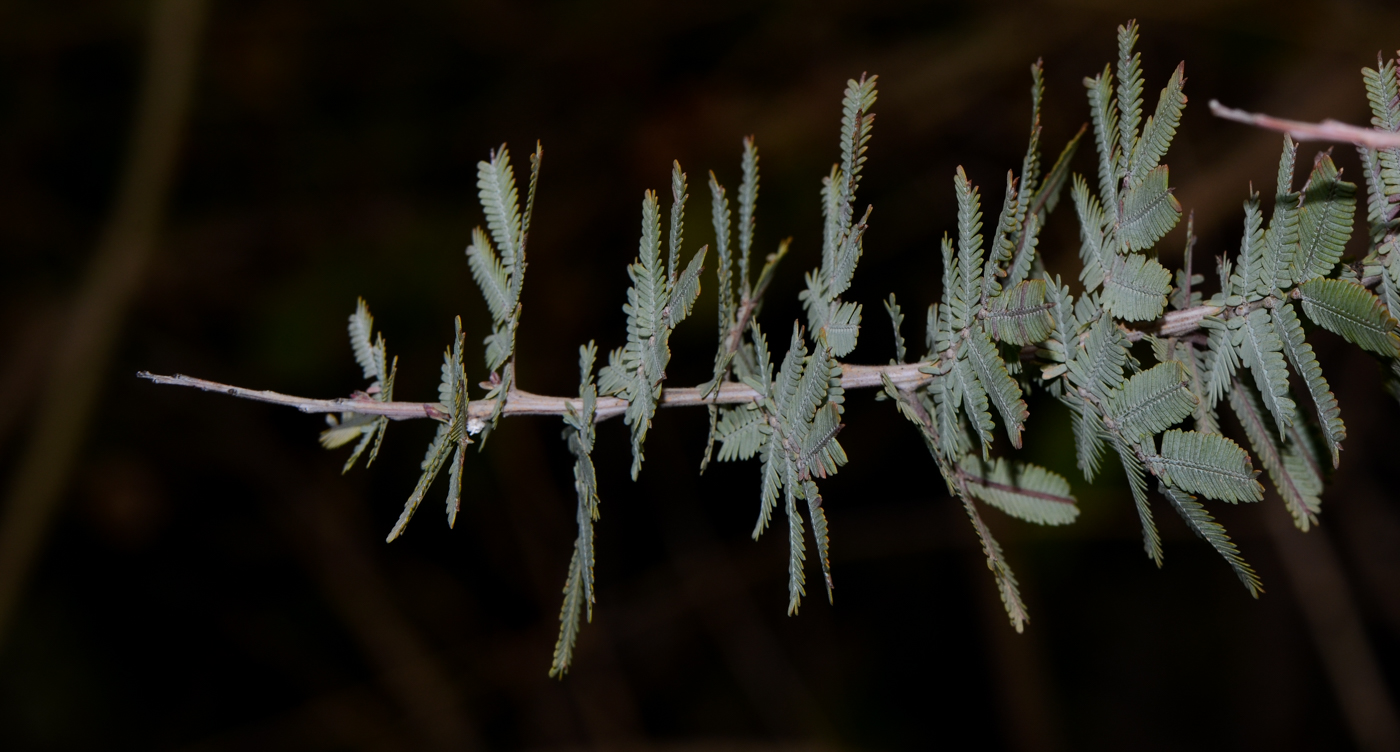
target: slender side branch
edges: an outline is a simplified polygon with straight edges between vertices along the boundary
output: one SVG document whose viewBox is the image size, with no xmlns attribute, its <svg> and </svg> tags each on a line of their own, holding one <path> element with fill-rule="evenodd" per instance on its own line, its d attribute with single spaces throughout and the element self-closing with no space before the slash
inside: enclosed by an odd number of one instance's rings
<svg viewBox="0 0 1400 752">
<path fill-rule="evenodd" d="M 1312 123 L 1279 118 L 1259 113 L 1253 113 L 1223 106 L 1217 100 L 1210 100 L 1210 110 L 1215 116 L 1265 129 L 1289 133 L 1297 141 L 1328 141 L 1343 142 L 1366 146 L 1375 149 L 1400 147 L 1400 133 L 1356 126 L 1329 119 L 1318 123 Z"/>
</svg>

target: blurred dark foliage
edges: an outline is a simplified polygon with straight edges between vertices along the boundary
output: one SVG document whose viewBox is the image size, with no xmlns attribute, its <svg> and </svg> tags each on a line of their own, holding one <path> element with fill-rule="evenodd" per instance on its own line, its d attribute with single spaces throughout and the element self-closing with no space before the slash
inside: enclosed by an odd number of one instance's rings
<svg viewBox="0 0 1400 752">
<path fill-rule="evenodd" d="M 911 428 L 869 393 L 852 394 L 844 435 L 851 465 L 823 487 L 832 530 L 836 606 L 809 596 L 799 617 L 785 617 L 786 540 L 748 540 L 759 497 L 754 464 L 719 465 L 697 478 L 706 425 L 703 410 L 660 412 L 639 483 L 627 480 L 628 440 L 618 420 L 600 428 L 599 605 L 567 680 L 546 678 L 574 527 L 571 468 L 556 419 L 511 419 L 468 464 L 469 485 L 456 531 L 444 525 L 438 488 L 399 542 L 382 543 L 412 486 L 431 425 L 393 424 L 375 468 L 337 476 L 342 457 L 318 449 L 319 417 L 136 381 L 139 368 L 329 398 L 362 385 L 345 338 L 345 318 L 364 295 L 400 361 L 398 395 L 430 399 L 456 314 L 474 340 L 489 322 L 461 254 L 476 223 L 475 162 L 504 140 L 521 163 L 536 137 L 546 146 L 519 345 L 521 385 L 542 394 L 574 391 L 577 345 L 595 337 L 604 351 L 624 341 L 623 300 L 643 189 L 664 186 L 674 157 L 691 175 L 690 248 L 710 240 L 706 169 L 737 187 L 741 135 L 754 133 L 763 155 L 757 241 L 763 252 L 796 238 L 762 318 L 776 332 L 797 316 L 801 272 L 818 263 L 819 180 L 836 158 L 841 88 L 864 70 L 881 75 L 878 121 L 860 201 L 876 206 L 851 298 L 867 305 L 857 362 L 886 362 L 894 348 L 878 300 L 895 291 L 911 315 L 904 334 L 916 343 L 940 273 L 935 241 L 955 224 L 951 174 L 960 163 L 992 198 L 1025 148 L 1030 63 L 1047 63 L 1046 148 L 1053 155 L 1088 116 L 1080 80 L 1113 57 L 1115 25 L 1138 16 L 1149 104 L 1177 61 L 1187 60 L 1189 106 L 1169 162 L 1182 206 L 1197 212 L 1198 268 L 1236 245 L 1248 183 L 1271 189 L 1279 137 L 1209 118 L 1207 99 L 1290 117 L 1367 122 L 1359 69 L 1400 44 L 1400 14 L 1387 3 L 1189 2 L 1133 7 L 1107 2 L 1013 3 L 997 9 L 892 0 L 858 3 L 404 2 L 284 0 L 213 5 L 180 173 L 158 256 L 126 328 L 62 513 L 0 655 L 0 747 L 8 750 L 549 748 L 620 745 L 758 749 L 781 743 L 856 749 L 1351 749 L 1346 725 L 1262 517 L 1285 514 L 1276 497 L 1243 509 L 1212 505 L 1263 577 L 1268 594 L 1253 602 L 1214 553 L 1160 505 L 1168 562 L 1160 572 L 1144 557 L 1126 485 L 1112 472 L 1091 487 L 1074 470 L 1065 410 L 1042 395 L 1032 403 L 1025 453 L 1071 477 L 1085 514 L 1069 529 L 1039 529 L 989 513 L 1021 580 L 1034 620 L 1020 637 L 1008 627 L 972 533 Z M 19 2 L 0 6 L 0 382 L 0 472 L 12 472 L 55 328 L 94 243 L 122 167 L 142 54 L 145 3 Z M 1337 551 L 1394 695 L 1400 675 L 1400 521 L 1390 440 L 1400 413 L 1365 354 L 1321 332 L 1314 337 L 1350 433 L 1318 531 Z M 698 312 L 673 338 L 672 384 L 704 381 L 714 352 L 712 276 Z M 1041 241 L 1051 269 L 1075 275 L 1077 225 L 1061 208 Z M 1180 262 L 1181 228 L 1164 240 L 1164 263 Z M 1341 147 L 1338 159 L 1357 180 L 1356 153 Z"/>
</svg>

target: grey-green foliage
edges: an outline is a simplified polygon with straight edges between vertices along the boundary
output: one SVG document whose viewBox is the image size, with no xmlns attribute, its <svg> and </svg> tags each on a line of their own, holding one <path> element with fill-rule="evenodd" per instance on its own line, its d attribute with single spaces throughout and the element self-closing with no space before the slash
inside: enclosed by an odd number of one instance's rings
<svg viewBox="0 0 1400 752">
<path fill-rule="evenodd" d="M 1149 321 L 1163 313 L 1172 276 L 1154 257 L 1136 252 L 1148 250 L 1180 220 L 1181 209 L 1168 184 L 1168 166 L 1159 163 L 1171 143 L 1184 106 L 1184 63 L 1178 66 L 1160 95 L 1156 109 L 1140 130 L 1143 85 L 1139 55 L 1133 51 L 1138 36 L 1135 22 L 1119 28 L 1118 87 L 1115 99 L 1112 67 L 1086 81 L 1099 163 L 1099 196 L 1091 195 L 1087 182 L 1076 176 L 1073 196 L 1081 222 L 1081 258 L 1085 266 L 1080 275 L 1088 293 L 1102 286 L 1101 306 L 1115 317 L 1129 321 Z"/>
<path fill-rule="evenodd" d="M 495 427 L 514 384 L 514 360 L 515 338 L 521 311 L 520 300 L 526 266 L 525 254 L 542 156 L 542 147 L 538 144 L 531 158 L 531 173 L 525 209 L 521 211 L 514 173 L 505 144 L 491 154 L 489 161 L 478 162 L 478 194 L 490 235 L 478 227 L 473 232 L 473 240 L 466 250 L 469 265 L 493 319 L 493 332 L 484 340 L 486 365 L 491 386 L 485 398 L 492 401 L 493 408 L 481 432 L 483 441 Z"/>
<path fill-rule="evenodd" d="M 1370 250 L 1360 265 L 1363 278 L 1379 278 L 1380 305 L 1391 320 L 1400 318 L 1400 218 L 1400 203 L 1395 203 L 1395 196 L 1400 195 L 1400 149 L 1388 148 L 1377 150 L 1359 146 L 1366 180 Z M 1328 316 L 1364 338 L 1363 346 L 1380 355 L 1386 364 L 1387 389 L 1400 401 L 1400 359 L 1392 329 L 1378 335 L 1373 325 L 1384 318 L 1378 314 L 1376 305 L 1368 301 L 1348 307 L 1350 316 Z M 1362 74 L 1373 116 L 1372 127 L 1392 132 L 1400 132 L 1400 67 L 1394 59 L 1382 62 L 1378 59 L 1376 69 L 1364 68 Z M 1333 298 L 1343 297 L 1333 292 Z"/>
<path fill-rule="evenodd" d="M 1059 319 L 1045 355 L 1050 362 L 1041 372 L 1041 383 L 1070 408 L 1080 470 L 1091 480 L 1100 470 L 1104 452 L 1114 450 L 1124 469 L 1141 524 L 1147 555 L 1160 565 L 1163 552 L 1152 511 L 1147 478 L 1150 474 L 1188 525 L 1211 541 L 1237 571 L 1248 571 L 1221 527 L 1205 514 L 1193 494 L 1232 501 L 1257 499 L 1251 458 L 1229 439 L 1221 436 L 1208 394 L 1223 395 L 1226 385 L 1213 382 L 1195 342 L 1153 341 L 1159 364 L 1143 371 L 1130 351 L 1131 341 L 1120 322 L 1156 319 L 1170 303 L 1186 308 L 1200 301 L 1192 287 L 1202 280 L 1187 267 L 1178 274 L 1178 294 L 1172 295 L 1172 274 L 1155 258 L 1155 244 L 1178 223 L 1182 212 L 1168 185 L 1168 167 L 1163 163 L 1185 105 L 1184 64 L 1177 67 L 1159 96 L 1155 110 L 1140 129 L 1143 85 L 1135 22 L 1119 28 L 1116 98 L 1112 68 L 1085 80 L 1097 147 L 1099 191 L 1093 196 L 1086 180 L 1076 176 L 1072 193 L 1080 223 L 1083 292 L 1077 302 L 1058 281 L 1053 285 Z M 1242 334 L 1221 321 L 1209 340 L 1236 342 Z M 1197 431 L 1167 430 L 1191 418 Z M 1259 589 L 1251 571 L 1241 578 L 1253 593 Z M 1257 350 L 1281 357 L 1272 340 Z M 1256 225 L 1247 243 L 1262 244 Z M 1188 230 L 1187 253 L 1195 241 Z"/>
<path fill-rule="evenodd" d="M 1002 206 L 988 244 L 984 236 L 979 192 L 960 167 L 954 176 L 958 229 L 957 242 L 945 236 L 940 248 L 944 264 L 942 300 L 929 310 L 927 340 L 930 350 L 920 371 L 929 377 L 915 387 L 900 387 L 886 376 L 884 393 L 919 430 L 950 491 L 962 501 L 977 534 L 1012 624 L 1019 632 L 1029 618 L 1013 573 L 977 504 L 987 503 L 1010 515 L 1041 524 L 1064 524 L 1075 520 L 1079 511 L 1065 479 L 1041 467 L 990 456 L 998 416 L 1013 447 L 1019 447 L 1027 413 L 1021 384 L 1012 374 L 1001 342 L 1019 352 L 1020 346 L 1041 343 L 1043 352 L 1064 352 L 1063 341 L 1044 342 L 1059 333 L 1055 312 L 1067 312 L 1058 283 L 1042 278 L 1026 279 L 1034 269 L 1038 234 L 1068 176 L 1068 164 L 1077 146 L 1078 136 L 1066 146 L 1055 166 L 1040 180 L 1040 104 L 1044 88 L 1040 63 L 1033 66 L 1031 138 L 1020 179 L 1008 174 Z M 897 329 L 903 316 L 893 298 L 887 305 Z"/>
<path fill-rule="evenodd" d="M 1029 617 L 1010 566 L 982 512 L 982 504 L 1027 521 L 1055 526 L 1073 522 L 1080 513 L 1067 479 L 1043 468 L 992 454 L 1001 437 L 1018 449 L 1028 417 L 1024 392 L 1037 384 L 1068 408 L 1079 470 L 1091 482 L 1113 453 L 1124 471 L 1149 556 L 1160 565 L 1163 551 L 1149 495 L 1153 486 L 1193 531 L 1218 552 L 1253 596 L 1262 591 L 1259 579 L 1201 499 L 1254 503 L 1264 496 L 1252 455 L 1223 433 L 1217 405 L 1226 399 L 1250 447 L 1301 529 L 1316 524 L 1327 459 L 1337 466 L 1346 428 L 1298 314 L 1379 356 L 1400 399 L 1400 149 L 1362 150 L 1370 240 L 1368 256 L 1354 264 L 1340 264 L 1356 210 L 1356 187 L 1342 178 L 1328 151 L 1318 155 L 1305 183 L 1294 190 L 1297 148 L 1286 136 L 1270 210 L 1253 190 L 1246 198 L 1239 253 L 1219 263 L 1220 291 L 1206 298 L 1190 261 L 1196 238 L 1188 222 L 1184 267 L 1173 276 L 1158 260 L 1156 246 L 1181 218 L 1164 162 L 1186 105 L 1184 67 L 1178 65 L 1145 120 L 1136 23 L 1118 28 L 1119 60 L 1086 83 L 1097 161 L 1097 188 L 1067 167 L 1081 137 L 1074 136 L 1051 169 L 1041 173 L 1040 112 L 1045 87 L 1039 61 L 1032 68 L 1032 132 L 1019 177 L 1009 172 L 994 223 L 984 221 L 980 192 L 962 168 L 956 170 L 957 234 L 942 241 L 942 291 L 925 316 L 927 353 L 913 364 L 901 330 L 904 315 L 893 295 L 884 303 L 894 328 L 895 351 L 880 394 L 915 425 L 947 486 L 967 512 L 1012 623 L 1019 632 Z M 806 589 L 807 556 L 814 549 L 830 600 L 832 584 L 826 514 L 817 484 L 847 462 L 838 435 L 846 404 L 841 361 L 858 342 L 862 306 L 845 299 L 861 256 L 870 208 L 858 215 L 856 198 L 874 120 L 875 76 L 849 81 L 843 102 L 839 161 L 823 181 L 821 263 L 805 277 L 806 327 L 795 321 L 786 353 L 776 363 L 756 317 L 789 240 L 781 241 L 753 276 L 760 157 L 753 137 L 743 139 L 736 221 L 728 193 L 712 172 L 708 183 L 717 257 L 718 343 L 709 380 L 696 390 L 708 404 L 710 432 L 702 473 L 718 441 L 720 461 L 759 460 L 757 538 L 774 521 L 780 504 L 788 522 L 789 613 L 796 613 Z M 695 305 L 706 247 L 681 266 L 687 179 L 675 164 L 667 248 L 663 261 L 660 202 L 653 191 L 644 195 L 639 256 L 628 268 L 627 339 L 593 380 L 594 344 L 580 348 L 580 394 L 567 402 L 565 438 L 574 457 L 578 533 L 566 581 L 552 675 L 568 671 L 581 622 L 592 614 L 597 481 L 591 458 L 600 395 L 621 397 L 632 434 L 634 480 L 642 464 L 644 439 L 663 395 L 671 332 Z M 492 431 L 515 391 L 514 351 L 528 236 L 541 153 L 536 148 L 524 211 L 504 145 L 478 166 L 478 189 L 487 229 L 475 230 L 467 259 L 494 323 L 486 344 L 487 392 L 474 411 L 467 393 L 461 327 L 444 359 L 438 401 L 422 408 L 439 422 L 416 487 L 389 539 L 399 535 L 444 465 L 449 467 L 448 519 L 456 519 L 469 437 Z M 1066 184 L 1070 185 L 1080 229 L 1081 293 L 1043 271 L 1038 237 Z M 355 399 L 390 403 L 396 370 L 362 300 L 350 320 L 351 346 L 370 386 Z M 1377 128 L 1400 133 L 1400 74 L 1393 60 L 1362 72 Z M 388 418 L 347 413 L 330 420 L 321 443 L 334 448 L 358 440 L 346 469 L 372 444 L 375 458 Z M 1201 328 L 1169 337 L 1167 325 L 1127 326 L 1160 318 L 1168 307 Z M 1143 365 L 1148 346 L 1156 364 Z"/>
<path fill-rule="evenodd" d="M 597 347 L 591 342 L 579 350 L 579 364 L 581 377 L 578 407 L 569 402 L 564 420 L 567 427 L 564 435 L 570 451 L 575 456 L 574 481 L 577 498 L 576 517 L 578 532 L 564 590 L 564 602 L 561 608 L 561 629 L 555 648 L 550 676 L 559 676 L 568 671 L 580 625 L 580 615 L 585 611 L 590 623 L 595 602 L 593 569 L 595 561 L 593 524 L 600 518 L 596 474 L 591 457 L 595 436 L 597 389 L 592 376 Z"/>
<path fill-rule="evenodd" d="M 624 418 L 632 430 L 633 460 L 631 474 L 635 481 L 643 461 L 643 445 L 661 395 L 661 385 L 670 356 L 669 339 L 674 327 L 688 316 L 700 291 L 700 275 L 708 245 L 700 248 L 682 272 L 677 265 L 683 239 L 684 210 L 686 199 L 686 177 L 677 161 L 672 172 L 672 204 L 667 262 L 663 265 L 661 254 L 660 206 L 656 193 L 647 190 L 642 203 L 642 225 L 638 259 L 627 268 L 632 281 L 623 310 L 627 315 L 627 344 L 611 352 L 608 364 L 600 370 L 598 385 L 600 394 L 624 397 L 628 403 Z"/>
<path fill-rule="evenodd" d="M 807 275 L 807 288 L 799 295 L 806 309 L 812 348 L 809 353 L 801 324 L 795 324 L 786 355 L 776 370 L 755 317 L 777 264 L 788 251 L 787 240 L 768 259 L 751 288 L 748 279 L 758 176 L 757 155 L 752 139 L 745 139 L 740 195 L 740 287 L 735 298 L 728 248 L 729 212 L 723 189 L 712 176 L 713 215 L 719 253 L 720 329 L 713 379 L 704 388 L 707 395 L 719 391 L 730 371 L 759 396 L 753 403 L 716 412 L 712 407 L 712 439 L 721 441 L 720 461 L 760 457 L 760 510 L 753 534 L 756 540 L 767 527 L 781 501 L 789 526 L 789 613 L 796 613 L 805 592 L 805 516 L 811 530 L 829 600 L 833 597 L 826 518 L 816 481 L 836 472 L 847 458 L 835 435 L 840 431 L 844 401 L 839 358 L 854 349 L 858 338 L 862 307 L 839 298 L 850 286 L 863 249 L 863 238 L 870 209 L 857 221 L 853 208 L 875 116 L 870 110 L 877 97 L 876 76 L 848 81 L 844 99 L 840 142 L 841 160 L 822 182 L 824 224 L 821 266 Z"/>
<path fill-rule="evenodd" d="M 382 333 L 372 340 L 373 319 L 364 300 L 358 299 L 356 311 L 349 318 L 348 331 L 353 352 L 365 378 L 372 381 L 362 395 L 377 402 L 392 402 L 393 386 L 397 368 L 397 357 L 390 362 Z M 370 466 L 376 457 L 389 421 L 387 417 L 362 415 L 345 411 L 338 419 L 332 414 L 327 415 L 328 428 L 321 433 L 320 440 L 322 446 L 328 449 L 338 448 L 358 438 L 358 442 L 344 465 L 342 472 L 348 472 L 373 439 L 373 447 L 365 465 Z"/>
</svg>

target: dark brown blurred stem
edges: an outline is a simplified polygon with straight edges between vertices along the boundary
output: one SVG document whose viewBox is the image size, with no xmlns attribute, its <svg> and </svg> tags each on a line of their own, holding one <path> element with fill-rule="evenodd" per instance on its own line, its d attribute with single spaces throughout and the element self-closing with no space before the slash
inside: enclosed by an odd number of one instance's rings
<svg viewBox="0 0 1400 752">
<path fill-rule="evenodd" d="M 151 9 L 148 50 L 125 172 L 97 249 L 71 307 L 66 328 L 57 344 L 46 386 L 34 416 L 33 430 L 6 494 L 0 525 L 0 641 L 11 618 L 29 573 L 42 546 L 75 463 L 129 304 L 137 291 L 153 249 L 171 185 L 193 85 L 195 65 L 206 12 L 206 0 L 156 0 Z"/>
<path fill-rule="evenodd" d="M 1371 645 L 1339 559 L 1328 537 L 1321 530 L 1309 535 L 1302 535 L 1278 509 L 1264 515 L 1269 534 L 1279 555 L 1332 688 L 1355 743 L 1364 752 L 1400 749 L 1400 720 L 1380 669 L 1378 658 Z"/>
</svg>

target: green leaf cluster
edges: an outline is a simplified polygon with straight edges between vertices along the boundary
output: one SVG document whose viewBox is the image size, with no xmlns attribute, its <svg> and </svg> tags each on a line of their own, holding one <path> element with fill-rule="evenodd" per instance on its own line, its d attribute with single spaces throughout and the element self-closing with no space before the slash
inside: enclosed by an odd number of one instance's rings
<svg viewBox="0 0 1400 752">
<path fill-rule="evenodd" d="M 628 402 L 624 420 L 631 427 L 633 459 L 630 476 L 636 480 L 644 458 L 643 446 L 661 395 L 661 386 L 670 357 L 669 339 L 674 327 L 688 316 L 700 291 L 700 276 L 708 246 L 700 248 L 682 272 L 677 265 L 683 239 L 684 208 L 687 199 L 686 178 L 679 163 L 674 162 L 672 176 L 672 203 L 667 261 L 662 263 L 660 206 L 656 193 L 647 190 L 642 203 L 641 239 L 637 260 L 627 268 L 632 283 L 623 309 L 627 316 L 627 344 L 610 352 L 608 364 L 600 370 L 598 385 L 600 394 L 623 397 Z"/>
</svg>

